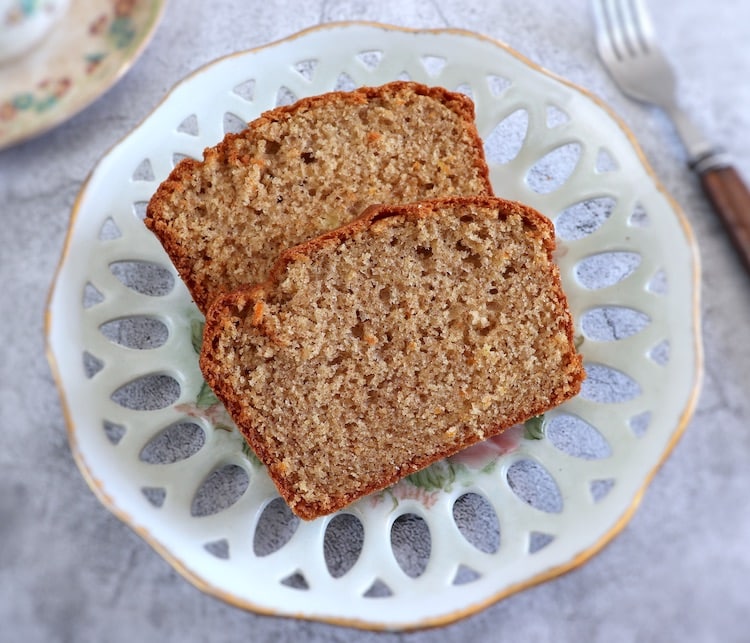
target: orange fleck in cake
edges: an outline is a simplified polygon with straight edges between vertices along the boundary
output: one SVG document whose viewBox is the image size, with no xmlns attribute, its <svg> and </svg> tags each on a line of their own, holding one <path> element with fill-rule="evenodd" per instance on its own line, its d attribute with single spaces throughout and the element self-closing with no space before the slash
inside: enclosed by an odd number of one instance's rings
<svg viewBox="0 0 750 643">
<path fill-rule="evenodd" d="M 584 377 L 581 359 L 574 348 L 572 322 L 553 259 L 554 230 L 550 220 L 527 206 L 493 197 L 455 197 L 405 205 L 372 206 L 356 221 L 283 252 L 264 283 L 235 291 L 216 300 L 208 313 L 200 364 L 203 374 L 271 475 L 280 492 L 296 514 L 307 520 L 330 513 L 419 469 L 557 405 L 576 394 Z"/>
<path fill-rule="evenodd" d="M 203 313 L 215 297 L 243 285 L 261 282 L 281 251 L 350 221 L 374 203 L 402 203 L 450 195 L 492 195 L 482 142 L 475 127 L 473 102 L 462 94 L 409 82 L 396 82 L 377 87 L 324 94 L 267 112 L 238 134 L 228 134 L 220 144 L 204 151 L 204 160 L 183 159 L 156 191 L 147 208 L 145 223 L 158 237 Z"/>
</svg>

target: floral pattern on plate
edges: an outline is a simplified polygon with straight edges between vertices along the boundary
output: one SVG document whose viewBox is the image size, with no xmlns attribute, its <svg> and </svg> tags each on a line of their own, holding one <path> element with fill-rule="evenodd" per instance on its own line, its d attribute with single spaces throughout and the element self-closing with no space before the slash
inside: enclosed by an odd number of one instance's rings
<svg viewBox="0 0 750 643">
<path fill-rule="evenodd" d="M 92 102 L 114 84 L 136 59 L 152 35 L 163 11 L 165 0 L 73 0 L 65 15 L 41 44 L 25 56 L 0 65 L 0 148 L 6 147 L 43 132 L 66 120 Z"/>
</svg>

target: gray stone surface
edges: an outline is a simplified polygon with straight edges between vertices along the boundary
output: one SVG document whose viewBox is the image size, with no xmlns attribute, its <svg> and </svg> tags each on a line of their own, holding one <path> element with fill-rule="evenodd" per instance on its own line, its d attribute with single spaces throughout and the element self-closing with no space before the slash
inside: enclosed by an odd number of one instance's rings
<svg viewBox="0 0 750 643">
<path fill-rule="evenodd" d="M 11 641 L 320 641 L 667 641 L 747 641 L 750 600 L 750 402 L 746 390 L 750 375 L 750 277 L 742 271 L 721 228 L 684 163 L 681 148 L 667 121 L 658 112 L 629 101 L 620 94 L 596 60 L 588 5 L 582 0 L 420 0 L 268 2 L 173 0 L 151 45 L 128 74 L 100 100 L 62 126 L 37 139 L 0 152 L 0 278 L 2 282 L 0 344 L 0 639 Z M 513 596 L 458 623 L 434 630 L 403 634 L 380 634 L 246 613 L 200 592 L 181 578 L 157 553 L 98 503 L 77 470 L 68 447 L 62 410 L 45 357 L 42 327 L 46 296 L 59 258 L 72 204 L 80 186 L 99 157 L 148 114 L 171 86 L 195 68 L 223 54 L 264 44 L 323 21 L 363 19 L 414 27 L 462 27 L 502 40 L 539 64 L 601 95 L 631 125 L 661 180 L 685 210 L 700 244 L 703 265 L 702 308 L 705 348 L 705 380 L 698 407 L 688 430 L 645 494 L 642 505 L 621 535 L 588 563 L 563 577 Z M 707 133 L 734 153 L 739 169 L 750 178 L 750 6 L 743 0 L 653 3 L 655 22 L 680 76 L 683 103 Z"/>
</svg>

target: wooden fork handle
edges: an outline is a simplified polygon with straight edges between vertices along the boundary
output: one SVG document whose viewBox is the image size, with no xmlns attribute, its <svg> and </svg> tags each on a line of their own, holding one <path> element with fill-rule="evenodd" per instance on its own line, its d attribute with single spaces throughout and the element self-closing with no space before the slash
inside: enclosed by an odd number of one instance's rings
<svg viewBox="0 0 750 643">
<path fill-rule="evenodd" d="M 738 251 L 746 269 L 750 272 L 750 191 L 740 175 L 734 167 L 729 166 L 701 170 L 697 168 L 704 191 L 724 223 L 737 251 Z"/>
</svg>

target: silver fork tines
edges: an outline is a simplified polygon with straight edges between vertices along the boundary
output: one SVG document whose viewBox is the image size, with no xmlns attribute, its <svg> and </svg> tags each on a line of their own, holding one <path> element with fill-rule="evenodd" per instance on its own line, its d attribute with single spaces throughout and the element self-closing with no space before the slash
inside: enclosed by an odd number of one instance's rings
<svg viewBox="0 0 750 643">
<path fill-rule="evenodd" d="M 614 48 L 615 55 L 621 60 L 627 55 L 648 54 L 650 49 L 649 42 L 653 35 L 653 29 L 652 24 L 647 14 L 635 7 L 631 1 L 626 0 L 622 3 L 609 3 L 605 8 L 604 19 L 607 25 Z M 610 14 L 611 10 L 619 13 L 619 20 L 614 20 Z M 623 29 L 618 29 L 618 25 L 622 25 Z"/>
<path fill-rule="evenodd" d="M 676 101 L 676 81 L 672 68 L 657 43 L 653 25 L 643 0 L 592 0 L 592 6 L 596 28 L 596 41 L 599 54 L 610 73 L 623 92 L 640 101 L 654 104 L 664 109 L 673 121 L 686 148 L 691 163 L 710 156 L 716 159 L 716 148 L 709 143 L 681 109 Z"/>
<path fill-rule="evenodd" d="M 746 269 L 750 274 L 750 190 L 725 153 L 708 142 L 680 108 L 677 103 L 675 77 L 671 67 L 659 48 L 653 27 L 643 0 L 591 0 L 596 27 L 596 41 L 600 57 L 622 91 L 635 99 L 660 106 L 671 117 L 687 150 L 689 165 L 698 174 L 706 194 L 725 225 Z"/>
</svg>

